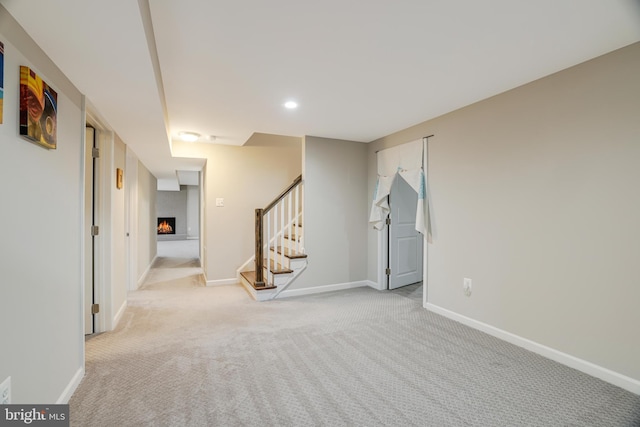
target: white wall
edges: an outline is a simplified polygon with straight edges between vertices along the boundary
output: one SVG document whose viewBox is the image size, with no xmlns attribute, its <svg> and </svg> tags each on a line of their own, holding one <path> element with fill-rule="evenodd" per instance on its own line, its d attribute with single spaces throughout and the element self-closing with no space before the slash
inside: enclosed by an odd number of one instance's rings
<svg viewBox="0 0 640 427">
<path fill-rule="evenodd" d="M 5 43 L 4 122 L 0 126 L 0 176 L 2 184 L 0 188 L 0 222 L 3 226 L 0 248 L 0 333 L 2 340 L 0 355 L 0 381 L 12 376 L 13 403 L 51 403 L 67 401 L 83 373 L 82 260 L 84 114 L 81 95 L 0 5 L 0 39 Z M 48 150 L 29 142 L 18 135 L 19 65 L 28 65 L 58 92 L 57 150 Z"/>
<path fill-rule="evenodd" d="M 209 284 L 214 284 L 218 281 L 235 281 L 236 270 L 254 254 L 255 248 L 254 221 L 255 209 L 264 207 L 293 181 L 301 172 L 301 143 L 299 138 L 281 137 L 273 144 L 267 143 L 251 146 L 227 146 L 211 144 L 198 144 L 177 142 L 173 142 L 173 154 L 179 157 L 198 157 L 207 159 L 204 187 L 206 203 L 203 207 L 205 228 L 203 240 L 205 273 Z M 216 198 L 224 198 L 224 207 L 216 207 Z"/>
<path fill-rule="evenodd" d="M 137 209 L 138 215 L 138 222 L 137 226 L 138 238 L 138 280 L 139 284 L 143 281 L 150 268 L 152 263 L 156 256 L 157 252 L 157 243 L 156 239 L 157 231 L 156 199 L 157 197 L 157 180 L 140 161 L 138 164 L 138 181 L 137 185 L 138 201 Z"/>
<path fill-rule="evenodd" d="M 373 142 L 368 148 L 369 193 L 375 184 L 375 151 L 431 134 L 428 177 L 434 211 L 435 241 L 428 249 L 428 303 L 527 339 L 631 378 L 640 381 L 640 326 L 638 263 L 640 252 L 640 198 L 637 185 L 640 181 L 640 42 L 636 44 Z M 369 234 L 368 278 L 376 279 L 377 237 L 372 230 Z M 465 277 L 473 279 L 472 297 L 463 295 L 462 284 Z"/>
<path fill-rule="evenodd" d="M 366 280 L 367 244 L 367 229 L 368 211 L 366 206 L 367 200 L 367 165 L 366 161 L 367 145 L 356 142 L 305 136 L 304 141 L 304 168 L 303 172 L 304 186 L 304 244 L 308 259 L 308 268 L 287 290 L 360 282 Z"/>
<path fill-rule="evenodd" d="M 111 286 L 111 311 L 110 315 L 112 327 L 115 327 L 126 305 L 127 280 L 126 237 L 126 220 L 125 215 L 126 193 L 125 188 L 119 189 L 116 188 L 116 168 L 121 169 L 124 174 L 125 168 L 126 146 L 116 133 L 114 138 L 113 153 L 113 164 L 109 172 L 110 177 L 109 184 L 112 199 L 111 208 L 112 212 L 111 219 L 111 257 L 112 263 Z M 129 184 L 124 180 L 124 186 Z"/>
<path fill-rule="evenodd" d="M 187 238 L 195 239 L 199 238 L 200 229 L 200 186 L 188 185 L 187 188 Z"/>
</svg>

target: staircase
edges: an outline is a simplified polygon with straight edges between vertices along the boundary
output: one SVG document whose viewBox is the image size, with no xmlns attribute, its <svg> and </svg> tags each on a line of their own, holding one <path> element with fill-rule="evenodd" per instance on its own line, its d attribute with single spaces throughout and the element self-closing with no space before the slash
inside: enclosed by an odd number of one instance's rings
<svg viewBox="0 0 640 427">
<path fill-rule="evenodd" d="M 303 216 L 302 207 L 302 177 L 300 176 L 264 209 L 255 209 L 255 253 L 237 272 L 239 281 L 254 299 L 261 301 L 274 299 L 294 281 L 307 266 L 307 256 L 304 252 L 302 220 Z"/>
</svg>

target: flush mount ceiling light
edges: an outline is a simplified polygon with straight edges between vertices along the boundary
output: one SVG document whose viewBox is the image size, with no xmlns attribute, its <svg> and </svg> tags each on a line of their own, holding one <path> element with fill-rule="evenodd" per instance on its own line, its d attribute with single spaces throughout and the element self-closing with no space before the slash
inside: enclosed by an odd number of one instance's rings
<svg viewBox="0 0 640 427">
<path fill-rule="evenodd" d="M 193 132 L 179 132 L 179 136 L 183 141 L 188 142 L 193 142 L 197 141 L 200 137 L 200 134 Z"/>
<path fill-rule="evenodd" d="M 288 109 L 295 109 L 298 107 L 298 103 L 294 101 L 288 101 L 283 105 Z"/>
</svg>

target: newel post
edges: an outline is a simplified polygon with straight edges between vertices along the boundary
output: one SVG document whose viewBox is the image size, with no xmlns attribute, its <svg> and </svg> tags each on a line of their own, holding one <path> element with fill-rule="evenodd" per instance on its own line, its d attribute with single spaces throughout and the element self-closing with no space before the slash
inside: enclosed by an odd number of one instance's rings
<svg viewBox="0 0 640 427">
<path fill-rule="evenodd" d="M 255 287 L 265 287 L 264 278 L 263 265 L 264 261 L 263 246 L 263 216 L 264 210 L 259 208 L 255 210 Z"/>
</svg>

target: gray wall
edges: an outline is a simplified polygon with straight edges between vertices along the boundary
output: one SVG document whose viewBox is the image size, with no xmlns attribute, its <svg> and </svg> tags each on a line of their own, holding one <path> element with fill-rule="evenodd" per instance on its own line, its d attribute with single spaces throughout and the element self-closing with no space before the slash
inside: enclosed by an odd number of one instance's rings
<svg viewBox="0 0 640 427">
<path fill-rule="evenodd" d="M 638 260 L 640 253 L 640 198 L 637 185 L 640 181 L 640 42 L 633 45 L 371 143 L 368 148 L 369 195 L 375 183 L 375 151 L 430 134 L 428 176 L 434 210 L 435 242 L 428 247 L 428 302 L 622 374 L 640 381 L 640 350 L 638 326 L 640 322 L 640 294 Z M 376 281 L 377 236 L 369 231 L 368 278 Z M 467 298 L 462 291 L 463 277 L 473 278 L 473 294 Z"/>
<path fill-rule="evenodd" d="M 171 240 L 177 238 L 185 239 L 190 238 L 197 239 L 199 236 L 199 211 L 200 187 L 192 185 L 181 185 L 179 191 L 158 191 L 157 198 L 157 217 L 176 217 L 176 236 L 168 236 L 158 235 L 158 240 Z"/>
<path fill-rule="evenodd" d="M 157 191 L 157 217 L 176 217 L 176 225 L 175 236 L 166 236 L 158 235 L 158 240 L 163 240 L 163 238 L 178 237 L 186 240 L 187 234 L 187 190 L 186 186 L 180 186 L 180 191 Z"/>
<path fill-rule="evenodd" d="M 304 245 L 309 258 L 307 270 L 290 286 L 290 290 L 311 287 L 348 283 L 366 280 L 367 245 L 366 247 L 368 214 L 366 189 L 367 171 L 366 155 L 367 145 L 356 142 L 307 136 L 304 140 L 304 217 L 303 224 L 305 240 Z"/>
<path fill-rule="evenodd" d="M 0 381 L 12 376 L 13 403 L 52 403 L 69 398 L 68 388 L 82 375 L 84 349 L 82 299 L 83 152 L 84 114 L 81 95 L 0 5 L 0 38 L 4 43 L 4 120 L 0 127 L 0 175 L 2 179 L 0 221 L 4 225 L 0 247 L 0 333 L 2 340 L 0 355 Z M 58 92 L 57 150 L 48 150 L 29 142 L 18 135 L 19 65 L 28 65 Z"/>
</svg>

